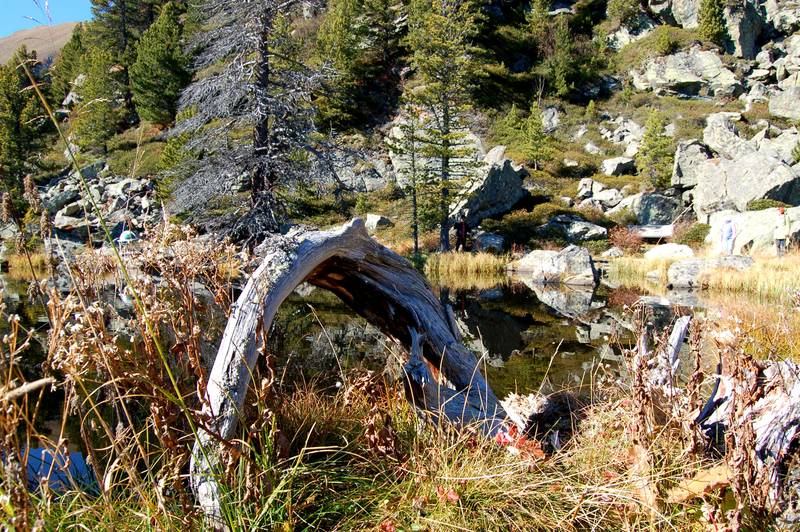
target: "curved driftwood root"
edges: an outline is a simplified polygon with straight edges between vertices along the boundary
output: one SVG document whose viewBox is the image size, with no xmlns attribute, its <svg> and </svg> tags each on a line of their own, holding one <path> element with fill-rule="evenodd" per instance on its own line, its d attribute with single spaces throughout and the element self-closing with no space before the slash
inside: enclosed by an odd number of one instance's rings
<svg viewBox="0 0 800 532">
<path fill-rule="evenodd" d="M 362 220 L 355 219 L 340 228 L 326 231 L 309 231 L 275 237 L 259 246 L 265 258 L 250 279 L 233 307 L 207 384 L 204 412 L 212 421 L 209 431 L 201 430 L 194 449 L 191 467 L 192 486 L 204 511 L 211 517 L 220 517 L 220 493 L 215 474 L 219 441 L 233 438 L 258 352 L 257 330 L 269 331 L 279 306 L 299 284 L 306 282 L 331 291 L 410 354 L 406 368 L 406 391 L 416 405 L 432 413 L 435 419 L 444 419 L 459 426 L 472 425 L 491 437 L 503 429 L 506 417 L 504 410 L 480 371 L 474 354 L 462 345 L 449 308 L 439 302 L 425 278 L 405 259 L 373 240 L 368 234 Z M 429 364 L 439 371 L 446 384 L 434 378 Z"/>
</svg>

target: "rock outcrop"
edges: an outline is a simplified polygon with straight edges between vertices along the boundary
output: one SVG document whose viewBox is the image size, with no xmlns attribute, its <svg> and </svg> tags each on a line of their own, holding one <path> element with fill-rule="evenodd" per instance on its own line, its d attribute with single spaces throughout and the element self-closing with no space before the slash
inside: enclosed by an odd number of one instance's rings
<svg viewBox="0 0 800 532">
<path fill-rule="evenodd" d="M 703 50 L 696 46 L 691 49 L 666 56 L 656 57 L 647 60 L 643 68 L 632 72 L 632 79 L 634 87 L 639 90 L 652 90 L 659 94 L 675 94 L 693 96 L 702 95 L 725 96 L 736 96 L 742 92 L 743 88 L 732 71 L 724 66 L 719 56 L 712 51 Z"/>
<path fill-rule="evenodd" d="M 674 157 L 673 171 L 671 181 L 671 186 L 685 188 L 692 187 L 697 184 L 697 167 L 703 162 L 711 158 L 712 154 L 706 145 L 695 139 L 690 139 L 678 143 Z"/>
<path fill-rule="evenodd" d="M 523 188 L 523 180 L 527 173 L 525 169 L 504 156 L 505 146 L 497 146 L 486 155 L 483 166 L 479 170 L 470 185 L 462 200 L 452 205 L 450 211 L 456 219 L 462 212 L 465 216 L 467 225 L 470 229 L 477 227 L 483 219 L 507 213 L 521 200 L 529 193 Z"/>
<path fill-rule="evenodd" d="M 697 169 L 698 183 L 693 192 L 694 210 L 700 220 L 704 219 L 706 215 L 726 209 L 745 210 L 749 202 L 757 199 L 768 198 L 794 204 L 800 202 L 800 180 L 796 171 L 781 160 L 759 152 L 754 152 L 735 159 L 714 159 L 702 163 Z"/>
</svg>

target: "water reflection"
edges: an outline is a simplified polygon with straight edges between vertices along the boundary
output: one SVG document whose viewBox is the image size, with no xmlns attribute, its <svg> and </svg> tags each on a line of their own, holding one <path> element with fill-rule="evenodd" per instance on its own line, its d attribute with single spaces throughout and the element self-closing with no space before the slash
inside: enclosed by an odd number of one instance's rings
<svg viewBox="0 0 800 532">
<path fill-rule="evenodd" d="M 632 339 L 629 320 L 625 319 L 622 309 L 610 306 L 607 292 L 546 285 L 537 285 L 513 280 L 490 288 L 470 290 L 455 290 L 444 287 L 436 287 L 441 302 L 450 306 L 463 342 L 480 357 L 484 370 L 497 394 L 501 396 L 514 390 L 523 393 L 539 389 L 543 384 L 546 391 L 589 386 L 599 372 L 616 372 L 621 358 L 620 345 L 629 345 Z M 391 347 L 379 332 L 357 317 L 333 296 L 321 290 L 302 288 L 283 305 L 276 321 L 282 344 L 275 352 L 286 352 L 287 371 L 295 378 L 300 374 L 306 378 L 328 370 L 335 370 L 339 364 L 382 369 L 390 355 Z"/>
</svg>

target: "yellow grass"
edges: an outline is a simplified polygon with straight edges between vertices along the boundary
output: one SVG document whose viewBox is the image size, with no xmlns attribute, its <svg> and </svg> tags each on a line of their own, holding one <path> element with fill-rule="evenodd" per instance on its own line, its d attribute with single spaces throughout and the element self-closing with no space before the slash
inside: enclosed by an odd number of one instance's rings
<svg viewBox="0 0 800 532">
<path fill-rule="evenodd" d="M 8 262 L 8 271 L 6 275 L 10 278 L 20 280 L 33 280 L 33 275 L 31 268 L 32 265 L 37 278 L 41 279 L 46 276 L 47 266 L 47 259 L 44 253 L 40 252 L 29 252 L 30 262 L 24 253 L 13 253 L 9 254 L 5 257 Z"/>
<path fill-rule="evenodd" d="M 738 292 L 756 295 L 776 301 L 790 301 L 800 289 L 800 254 L 795 253 L 780 258 L 776 257 L 756 257 L 754 266 L 742 272 L 729 270 L 714 270 L 703 275 L 702 280 L 709 290 L 721 292 Z"/>
<path fill-rule="evenodd" d="M 786 302 L 792 300 L 800 289 L 800 253 L 795 253 L 780 257 L 754 256 L 755 264 L 745 271 L 726 269 L 711 270 L 703 274 L 700 280 L 705 288 L 712 292 L 745 293 L 775 301 Z M 609 262 L 609 273 L 613 279 L 624 284 L 639 285 L 646 285 L 650 282 L 667 284 L 667 272 L 674 259 L 651 260 L 640 257 L 622 257 Z M 658 272 L 653 277 L 647 277 L 649 272 Z"/>
</svg>

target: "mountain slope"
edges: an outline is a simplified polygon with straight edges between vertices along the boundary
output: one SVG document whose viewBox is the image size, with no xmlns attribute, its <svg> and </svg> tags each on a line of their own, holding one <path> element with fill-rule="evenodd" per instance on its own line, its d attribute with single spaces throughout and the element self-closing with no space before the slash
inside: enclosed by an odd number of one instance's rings
<svg viewBox="0 0 800 532">
<path fill-rule="evenodd" d="M 74 21 L 51 26 L 41 26 L 16 32 L 9 36 L 0 38 L 0 63 L 4 63 L 9 60 L 17 49 L 24 44 L 30 50 L 36 50 L 40 59 L 46 62 L 55 56 L 69 39 L 76 24 Z"/>
</svg>

